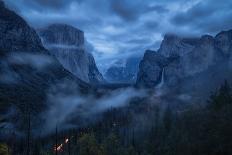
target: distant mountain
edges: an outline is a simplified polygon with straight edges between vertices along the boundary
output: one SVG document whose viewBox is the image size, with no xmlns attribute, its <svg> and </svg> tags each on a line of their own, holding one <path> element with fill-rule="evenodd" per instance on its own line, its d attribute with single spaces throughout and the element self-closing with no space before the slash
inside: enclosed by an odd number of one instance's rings
<svg viewBox="0 0 232 155">
<path fill-rule="evenodd" d="M 24 113 L 28 104 L 32 107 L 36 112 L 43 108 L 43 104 L 47 101 L 47 94 L 50 89 L 58 84 L 69 84 L 76 85 L 76 90 L 84 93 L 88 91 L 91 87 L 86 83 L 74 76 L 68 71 L 58 62 L 56 58 L 51 55 L 43 46 L 40 39 L 35 30 L 28 25 L 24 20 L 14 12 L 7 9 L 4 5 L 2 1 L 0 1 L 0 70 L 0 100 L 1 104 L 8 104 L 17 105 Z M 62 90 L 67 91 L 66 88 Z"/>
<path fill-rule="evenodd" d="M 55 56 L 63 66 L 77 77 L 84 81 L 95 85 L 104 82 L 104 80 L 95 63 L 95 61 L 91 53 L 88 53 L 85 48 L 85 43 L 84 32 L 73 27 L 68 25 L 62 24 L 53 24 L 45 28 L 38 30 L 39 35 L 42 39 L 43 43 L 47 49 L 51 52 L 51 54 Z"/>
<path fill-rule="evenodd" d="M 162 73 L 164 76 L 164 85 L 170 88 L 177 87 L 182 90 L 189 89 L 203 89 L 201 90 L 209 89 L 209 87 L 213 87 L 211 90 L 215 89 L 215 86 L 221 83 L 226 79 L 231 79 L 232 75 L 232 30 L 221 32 L 214 37 L 209 35 L 205 35 L 199 38 L 183 38 L 176 35 L 165 35 L 165 36 L 158 51 L 146 51 L 142 60 L 139 67 L 139 71 L 137 79 L 137 85 L 143 86 L 151 88 L 155 88 L 161 81 Z M 202 88 L 203 85 L 206 88 Z"/>
<path fill-rule="evenodd" d="M 139 63 L 141 59 L 140 57 L 130 57 L 124 61 L 120 61 L 120 60 L 116 63 L 109 67 L 104 75 L 104 76 L 108 82 L 113 83 L 126 83 L 131 84 L 135 83 L 137 76 L 138 69 L 139 67 Z"/>
</svg>

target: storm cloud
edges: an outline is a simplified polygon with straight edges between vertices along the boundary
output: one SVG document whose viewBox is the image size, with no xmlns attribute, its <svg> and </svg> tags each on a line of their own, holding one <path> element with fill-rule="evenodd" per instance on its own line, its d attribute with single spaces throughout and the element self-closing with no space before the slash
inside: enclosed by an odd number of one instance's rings
<svg viewBox="0 0 232 155">
<path fill-rule="evenodd" d="M 91 48 L 98 66 L 109 66 L 109 64 L 120 59 L 124 59 L 132 55 L 143 55 L 145 49 L 152 48 L 157 49 L 165 33 L 176 33 L 180 35 L 197 36 L 204 34 L 211 34 L 213 35 L 220 31 L 230 29 L 232 28 L 232 0 L 226 0 L 217 1 L 209 0 L 159 0 L 155 1 L 151 0 L 69 0 L 13 0 L 5 0 L 9 8 L 13 9 L 26 19 L 32 27 L 38 28 L 46 26 L 53 23 L 62 23 L 69 24 L 84 31 L 86 39 L 93 48 Z"/>
</svg>

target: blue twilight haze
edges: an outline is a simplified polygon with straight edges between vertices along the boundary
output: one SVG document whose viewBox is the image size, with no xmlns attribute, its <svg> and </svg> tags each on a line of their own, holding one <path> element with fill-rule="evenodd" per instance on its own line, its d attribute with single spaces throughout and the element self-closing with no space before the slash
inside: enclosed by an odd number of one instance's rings
<svg viewBox="0 0 232 155">
<path fill-rule="evenodd" d="M 155 0 L 157 1 L 151 0 L 5 0 L 9 8 L 13 9 L 26 19 L 33 27 L 37 28 L 45 26 L 52 23 L 64 23 L 72 25 L 84 31 L 85 33 L 86 39 L 89 43 L 97 63 L 100 68 L 106 64 L 113 63 L 117 60 L 125 58 L 134 55 L 142 56 L 145 49 L 157 49 L 165 33 L 176 33 L 179 35 L 190 36 L 194 36 L 202 34 L 210 34 L 214 35 L 217 31 L 226 30 L 232 27 L 232 0 Z"/>
</svg>

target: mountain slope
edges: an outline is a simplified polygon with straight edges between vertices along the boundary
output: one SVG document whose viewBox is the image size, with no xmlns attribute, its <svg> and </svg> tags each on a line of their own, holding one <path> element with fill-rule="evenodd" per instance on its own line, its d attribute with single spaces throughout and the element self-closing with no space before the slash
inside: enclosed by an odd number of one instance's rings
<svg viewBox="0 0 232 155">
<path fill-rule="evenodd" d="M 0 2 L 0 72 L 0 101 L 1 103 L 17 105 L 22 110 L 25 112 L 25 108 L 29 105 L 36 111 L 40 111 L 43 107 L 46 101 L 47 94 L 50 88 L 56 86 L 57 84 L 64 83 L 62 84 L 72 83 L 76 85 L 76 91 L 87 92 L 90 88 L 90 86 L 81 80 L 75 77 L 69 72 L 62 67 L 55 57 L 51 56 L 47 50 L 43 47 L 39 37 L 34 29 L 33 29 L 19 16 L 15 12 L 11 11 L 4 6 L 3 2 Z"/>
<path fill-rule="evenodd" d="M 104 80 L 95 63 L 95 61 L 91 53 L 88 53 L 85 48 L 84 40 L 84 32 L 81 31 L 71 26 L 63 24 L 54 24 L 45 28 L 38 30 L 39 34 L 43 41 L 43 43 L 46 47 L 51 53 L 51 54 L 55 56 L 63 66 L 77 77 L 86 82 L 95 85 L 103 82 Z"/>
<path fill-rule="evenodd" d="M 4 4 L 1 0 L 0 3 L 0 9 L 1 7 L 0 14 L 0 37 L 1 35 L 0 42 L 0 46 L 1 50 L 12 51 L 19 51 L 23 49 L 23 51 L 26 51 L 37 52 L 40 50 L 46 51 L 45 50 L 42 45 L 40 40 L 37 36 L 35 30 L 31 29 L 24 20 L 13 12 L 5 8 Z"/>
<path fill-rule="evenodd" d="M 230 80 L 232 76 L 232 67 L 231 63 L 232 53 L 232 30 L 221 32 L 214 37 L 209 35 L 205 35 L 199 38 L 185 38 L 179 37 L 175 35 L 165 35 L 160 47 L 157 52 L 153 51 L 149 51 L 145 52 L 144 58 L 141 62 L 137 80 L 137 85 L 144 86 L 150 88 L 155 88 L 161 81 L 161 77 L 163 73 L 164 76 L 164 86 L 170 89 L 173 88 L 177 88 L 180 92 L 192 91 L 194 90 L 199 93 L 203 91 L 210 90 L 209 88 L 214 89 L 219 85 L 226 79 Z"/>
</svg>

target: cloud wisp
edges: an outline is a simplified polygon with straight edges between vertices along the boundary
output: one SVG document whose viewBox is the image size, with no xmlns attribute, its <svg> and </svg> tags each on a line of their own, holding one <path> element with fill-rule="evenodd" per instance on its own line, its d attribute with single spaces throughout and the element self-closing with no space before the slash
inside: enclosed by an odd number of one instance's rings
<svg viewBox="0 0 232 155">
<path fill-rule="evenodd" d="M 110 92 L 99 98 L 91 95 L 85 96 L 80 95 L 79 93 L 75 91 L 75 84 L 72 84 L 72 87 L 70 89 L 70 83 L 65 82 L 55 86 L 51 88 L 50 92 L 48 94 L 47 101 L 48 105 L 48 109 L 40 115 L 44 123 L 44 125 L 40 128 L 43 128 L 43 134 L 53 133 L 57 127 L 62 130 L 73 128 L 79 128 L 94 122 L 98 120 L 104 112 L 113 108 L 118 108 L 122 107 L 127 106 L 132 98 L 137 97 L 145 97 L 146 95 L 145 90 L 137 90 L 133 88 L 127 88 L 115 90 Z"/>
<path fill-rule="evenodd" d="M 159 0 L 155 1 L 149 0 L 74 0 L 33 0 L 35 1 L 27 0 L 4 0 L 10 8 L 15 10 L 21 15 L 35 28 L 47 26 L 48 24 L 57 23 L 63 23 L 72 25 L 84 31 L 87 40 L 94 47 L 93 52 L 98 66 L 104 66 L 114 60 L 122 59 L 121 55 L 124 55 L 124 58 L 133 55 L 143 55 L 144 49 L 150 48 L 152 44 L 156 50 L 159 46 L 159 43 L 162 39 L 164 34 L 169 33 L 176 33 L 180 35 L 194 36 L 202 34 L 214 34 L 220 31 L 230 29 L 232 28 L 231 20 L 232 18 L 232 0 L 223 0 L 216 2 L 209 0 Z"/>
</svg>

